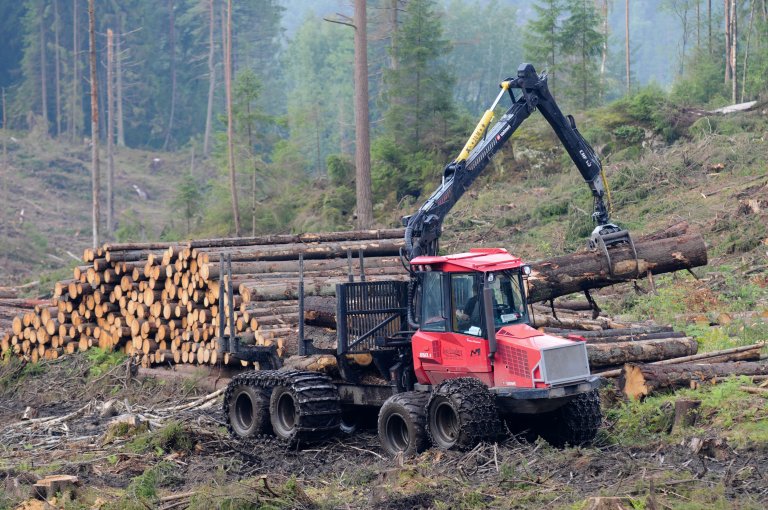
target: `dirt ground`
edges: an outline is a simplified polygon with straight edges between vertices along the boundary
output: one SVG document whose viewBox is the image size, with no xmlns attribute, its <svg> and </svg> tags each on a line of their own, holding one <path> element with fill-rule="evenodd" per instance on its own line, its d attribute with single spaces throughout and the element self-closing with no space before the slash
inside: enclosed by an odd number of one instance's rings
<svg viewBox="0 0 768 510">
<path fill-rule="evenodd" d="M 66 508 L 127 508 L 139 500 L 142 508 L 321 508 L 425 509 L 430 508 L 581 508 L 589 496 L 628 496 L 641 508 L 765 508 L 768 504 L 768 450 L 764 447 L 735 448 L 718 440 L 717 434 L 675 444 L 658 440 L 641 446 L 623 446 L 610 438 L 613 424 L 606 421 L 594 447 L 556 449 L 541 441 L 530 443 L 512 437 L 499 444 L 482 444 L 468 452 L 449 452 L 432 449 L 413 459 L 389 459 L 379 446 L 375 431 L 370 430 L 297 449 L 267 438 L 244 442 L 227 436 L 219 399 L 204 400 L 192 380 L 167 381 L 130 377 L 122 362 L 99 373 L 92 360 L 81 355 L 42 364 L 31 369 L 14 364 L 0 365 L 0 508 L 11 508 L 31 495 L 31 484 L 42 475 L 61 474 L 77 475 L 80 485 Z M 139 416 L 139 427 L 109 425 L 118 413 Z M 20 421 L 26 407 L 37 409 L 36 418 Z M 251 495 L 232 503 L 239 486 Z M 112 412 L 104 413 L 104 403 L 111 401 Z M 65 418 L 58 422 L 41 421 L 47 417 Z M 168 410 L 186 404 L 194 409 Z"/>
</svg>

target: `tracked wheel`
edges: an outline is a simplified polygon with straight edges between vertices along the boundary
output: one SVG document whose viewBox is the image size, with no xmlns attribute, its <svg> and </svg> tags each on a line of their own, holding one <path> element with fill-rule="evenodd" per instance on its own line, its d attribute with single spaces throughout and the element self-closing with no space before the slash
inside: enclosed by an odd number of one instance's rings
<svg viewBox="0 0 768 510">
<path fill-rule="evenodd" d="M 224 410 L 227 420 L 228 429 L 232 434 L 242 438 L 249 438 L 271 432 L 269 416 L 270 391 L 255 385 L 251 385 L 249 381 L 238 381 L 227 387 L 224 403 Z"/>
<path fill-rule="evenodd" d="M 426 415 L 425 410 L 430 394 L 419 392 L 403 392 L 395 395 L 386 400 L 380 410 L 378 420 L 378 434 L 382 447 L 388 454 L 393 455 L 401 454 L 406 457 L 414 455 L 425 450 L 428 445 L 428 437 L 426 431 Z"/>
<path fill-rule="evenodd" d="M 327 376 L 313 372 L 287 371 L 259 371 L 236 376 L 230 383 L 225 393 L 224 412 L 230 432 L 240 437 L 250 437 L 258 434 L 272 432 L 276 437 L 293 445 L 314 442 L 324 439 L 338 432 L 341 412 L 337 388 Z"/>
<path fill-rule="evenodd" d="M 560 408 L 541 417 L 539 421 L 540 426 L 539 435 L 552 445 L 560 447 L 567 445 L 576 446 L 589 445 L 594 439 L 602 422 L 599 393 L 595 390 L 590 392 L 579 395 Z"/>
<path fill-rule="evenodd" d="M 433 445 L 443 449 L 468 449 L 483 441 L 494 441 L 503 431 L 494 396 L 482 382 L 474 378 L 459 378 L 445 381 L 439 384 L 434 390 L 427 407 L 428 423 L 428 433 Z"/>
</svg>

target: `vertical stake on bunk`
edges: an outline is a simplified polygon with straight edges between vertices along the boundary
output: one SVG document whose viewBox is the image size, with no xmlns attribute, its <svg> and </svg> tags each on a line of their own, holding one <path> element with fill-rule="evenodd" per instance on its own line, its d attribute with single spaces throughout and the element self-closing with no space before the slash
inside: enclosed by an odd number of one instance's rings
<svg viewBox="0 0 768 510">
<path fill-rule="evenodd" d="M 352 283 L 354 282 L 354 278 L 352 264 L 352 256 L 351 249 L 347 249 L 348 274 L 348 280 L 351 284 Z"/>
<path fill-rule="evenodd" d="M 227 288 L 229 303 L 229 342 L 230 352 L 237 352 L 235 329 L 235 311 L 232 282 L 231 261 L 231 254 L 227 254 Z"/>
<path fill-rule="evenodd" d="M 224 295 L 226 282 L 226 278 L 224 270 L 224 254 L 220 252 L 220 263 L 218 303 L 219 307 L 219 348 L 223 354 L 224 351 L 229 352 L 229 347 L 224 338 L 225 328 Z"/>
<path fill-rule="evenodd" d="M 360 270 L 360 281 L 365 282 L 365 276 L 364 255 L 362 247 L 361 249 L 360 247 L 358 256 L 359 260 Z"/>
<path fill-rule="evenodd" d="M 304 263 L 303 254 L 299 253 L 299 277 L 298 300 L 298 321 L 299 351 L 299 355 L 307 355 L 307 349 L 304 336 Z"/>
</svg>

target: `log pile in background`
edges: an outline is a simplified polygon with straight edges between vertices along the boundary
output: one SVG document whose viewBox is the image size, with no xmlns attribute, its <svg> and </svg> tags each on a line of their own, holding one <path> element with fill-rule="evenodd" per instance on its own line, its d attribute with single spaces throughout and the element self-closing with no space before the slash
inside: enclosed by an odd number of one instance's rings
<svg viewBox="0 0 768 510">
<path fill-rule="evenodd" d="M 326 295 L 332 292 L 336 283 L 348 281 L 348 251 L 353 258 L 352 270 L 358 280 L 361 270 L 357 256 L 363 253 L 366 281 L 407 278 L 397 255 L 404 244 L 402 229 L 291 235 L 275 235 L 246 238 L 199 240 L 183 243 L 135 243 L 107 244 L 97 250 L 85 250 L 84 264 L 75 268 L 71 279 L 56 283 L 52 301 L 22 303 L 15 300 L 12 307 L 0 304 L 0 316 L 11 326 L 4 329 L 0 321 L 1 350 L 35 361 L 98 346 L 106 350 L 121 350 L 140 359 L 142 366 L 164 363 L 242 364 L 228 358 L 219 359 L 215 340 L 222 315 L 219 300 L 219 253 L 231 255 L 235 308 L 238 312 L 234 328 L 249 342 L 264 345 L 276 344 L 281 354 L 295 354 L 298 316 L 297 294 L 299 274 L 298 255 L 305 257 L 305 295 Z"/>
</svg>

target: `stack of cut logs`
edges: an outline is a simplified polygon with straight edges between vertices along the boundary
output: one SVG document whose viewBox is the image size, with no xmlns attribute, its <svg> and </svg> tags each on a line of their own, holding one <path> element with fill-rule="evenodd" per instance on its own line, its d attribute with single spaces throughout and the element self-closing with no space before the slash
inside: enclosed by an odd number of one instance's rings
<svg viewBox="0 0 768 510">
<path fill-rule="evenodd" d="M 347 281 L 350 270 L 358 279 L 363 270 L 366 280 L 403 279 L 407 276 L 397 255 L 404 244 L 402 229 L 291 235 L 275 235 L 247 238 L 199 240 L 183 243 L 137 243 L 107 244 L 97 250 L 85 250 L 84 265 L 76 267 L 72 279 L 56 283 L 52 301 L 7 300 L 0 302 L 0 314 L 11 326 L 0 324 L 0 348 L 33 361 L 52 358 L 97 346 L 106 350 L 121 350 L 140 359 L 142 366 L 165 363 L 240 364 L 245 362 L 219 358 L 215 340 L 222 315 L 219 301 L 220 253 L 230 255 L 237 331 L 247 341 L 262 345 L 277 344 L 279 354 L 296 354 L 297 296 L 299 276 L 299 254 L 304 255 L 305 295 L 328 295 L 333 293 L 336 283 Z"/>
</svg>

